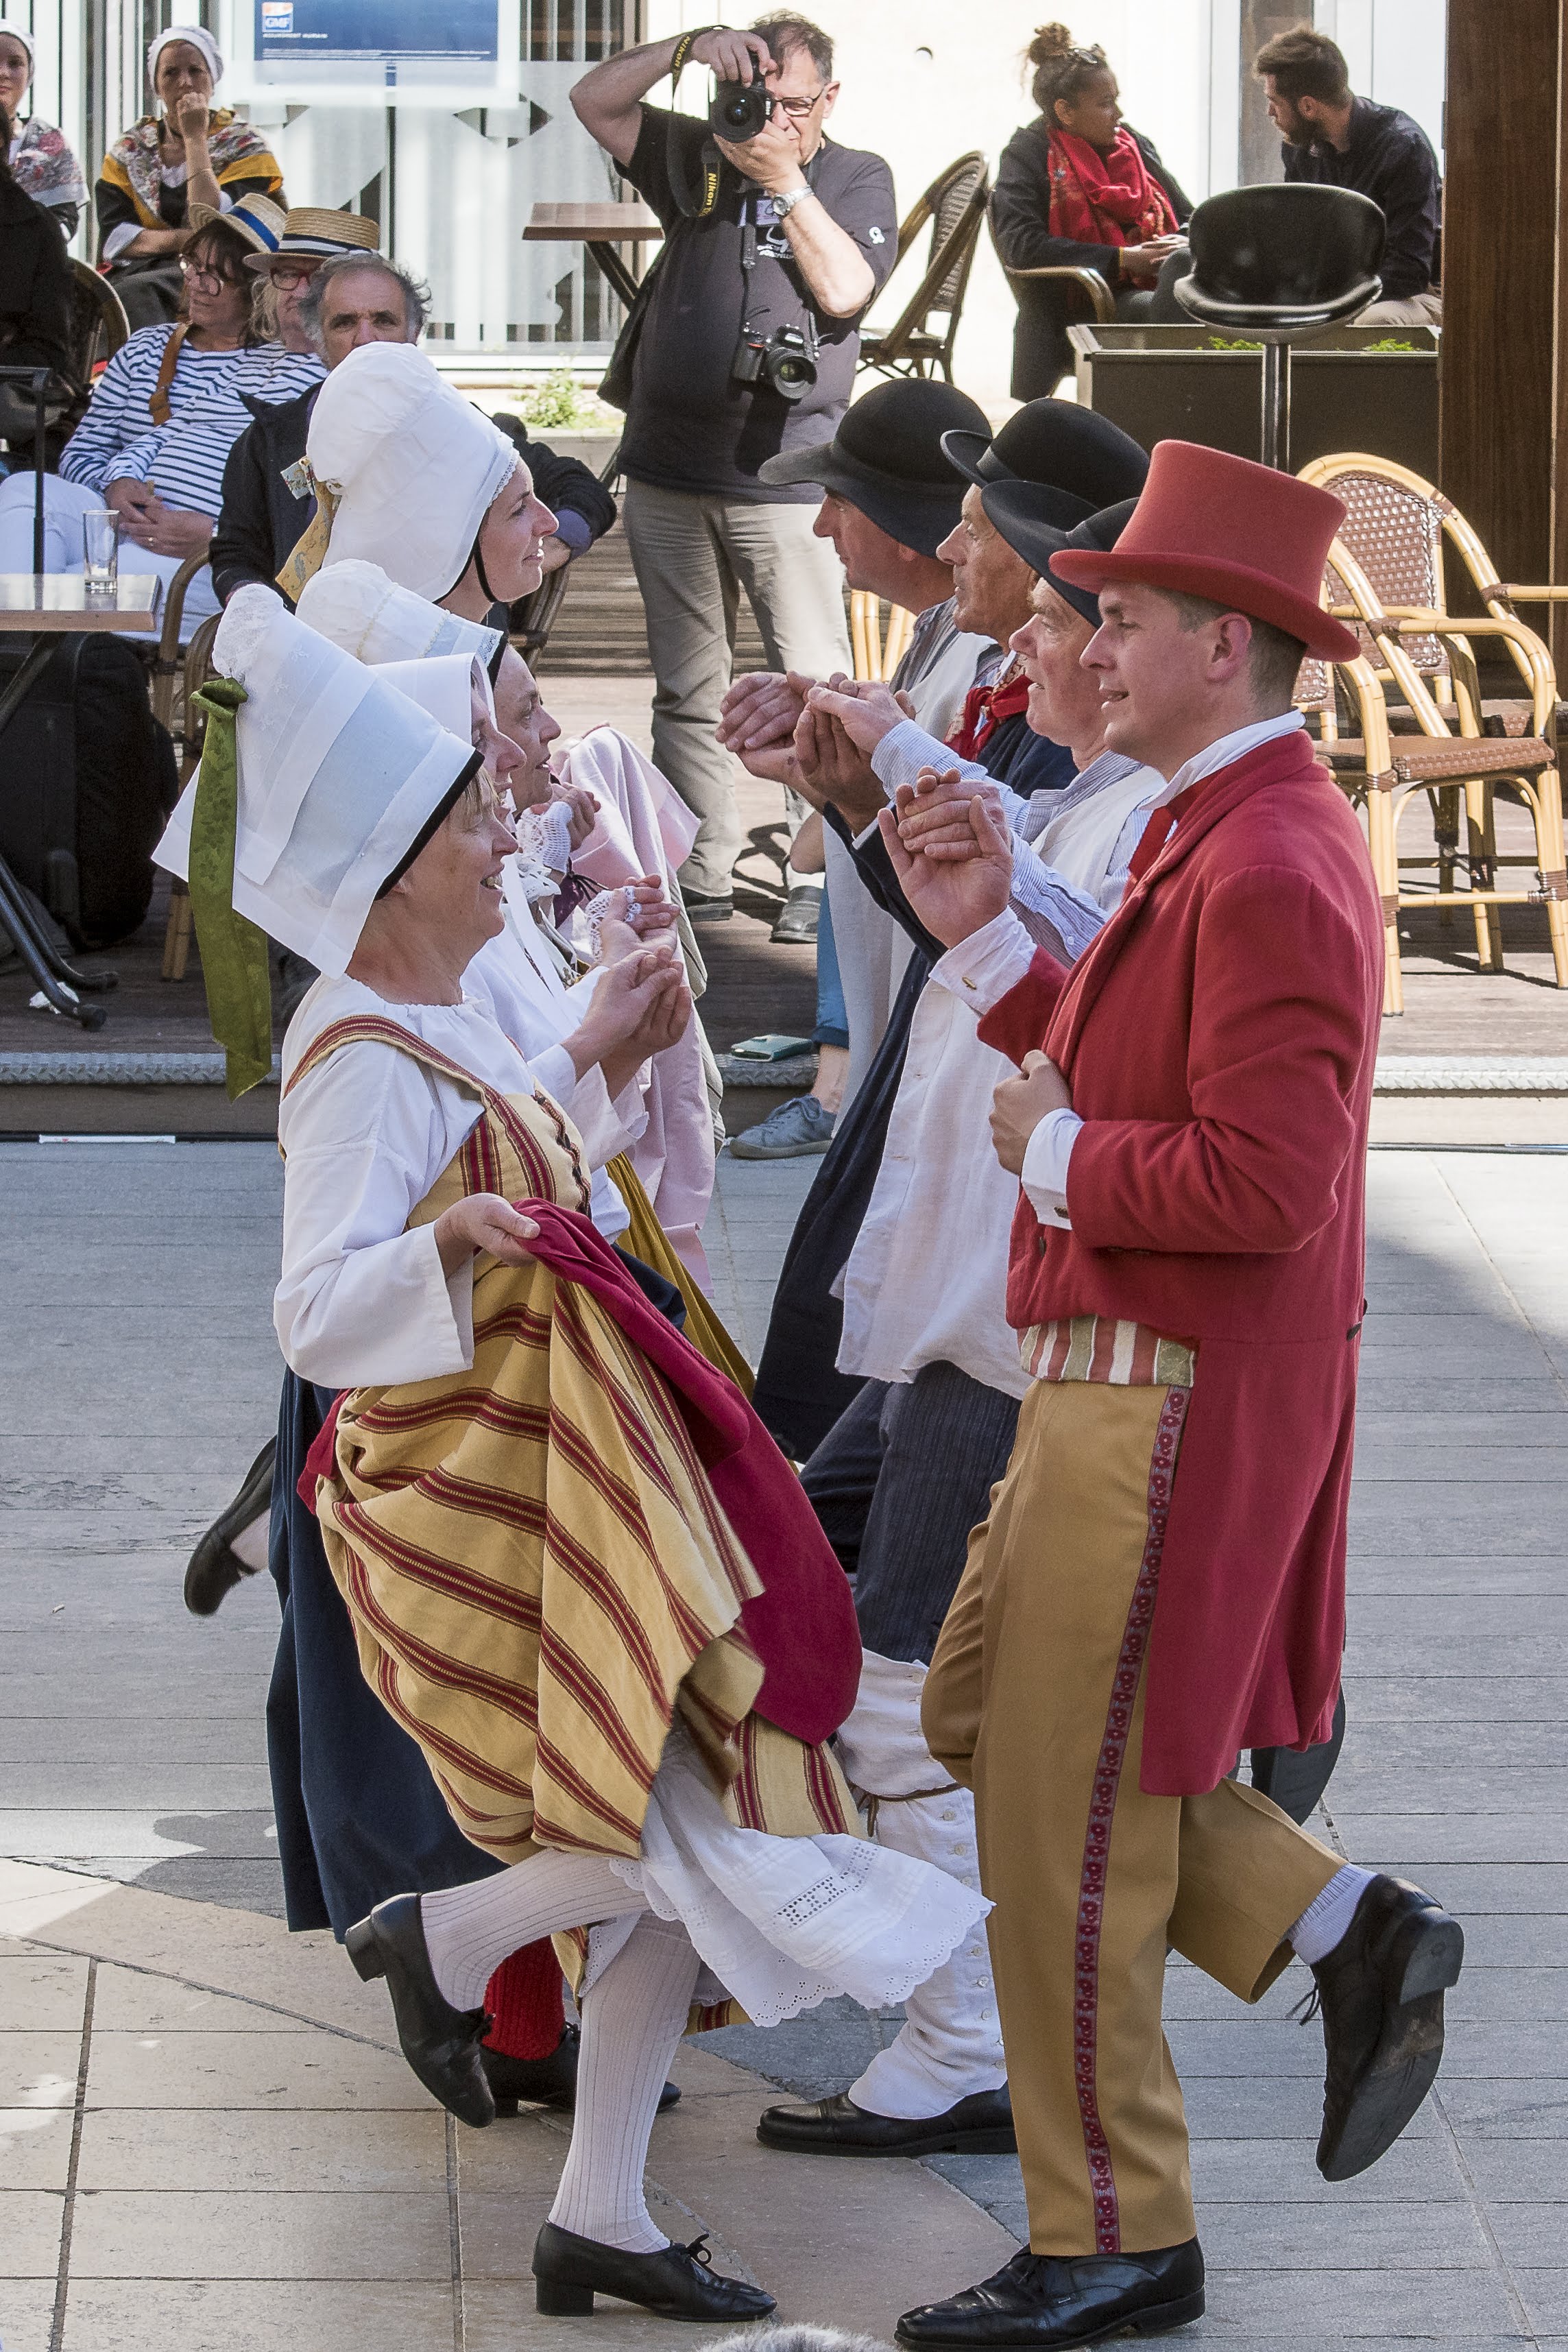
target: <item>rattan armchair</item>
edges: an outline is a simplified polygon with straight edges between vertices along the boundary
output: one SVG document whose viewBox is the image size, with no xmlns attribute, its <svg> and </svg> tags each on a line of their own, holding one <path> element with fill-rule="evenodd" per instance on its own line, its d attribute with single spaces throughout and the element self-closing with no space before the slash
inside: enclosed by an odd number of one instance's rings
<svg viewBox="0 0 1568 2352">
<path fill-rule="evenodd" d="M 931 241 L 925 269 L 903 311 L 889 328 L 862 333 L 860 365 L 891 375 L 953 377 L 953 354 L 970 271 L 989 196 L 989 175 L 985 155 L 976 150 L 958 158 L 925 192 L 900 227 L 894 269 L 902 263 L 927 222 L 931 225 Z M 939 330 L 931 323 L 937 315 L 945 321 Z"/>
<path fill-rule="evenodd" d="M 1358 738 L 1338 736 L 1332 684 L 1320 665 L 1305 665 L 1297 700 L 1319 709 L 1324 720 L 1321 751 L 1344 788 L 1366 810 L 1369 851 L 1384 909 L 1386 942 L 1385 1011 L 1396 1015 L 1404 1010 L 1397 917 L 1402 907 L 1470 908 L 1482 970 L 1502 969 L 1501 907 L 1545 902 L 1557 984 L 1568 988 L 1568 898 L 1561 783 L 1554 739 L 1556 681 L 1545 646 L 1509 614 L 1460 622 L 1435 605 L 1386 609 L 1354 552 L 1341 540 L 1332 551 L 1324 602 L 1354 627 L 1364 651 L 1337 668 L 1361 727 Z M 1532 733 L 1524 737 L 1484 733 L 1479 680 L 1469 638 L 1480 635 L 1502 640 L 1531 686 Z M 1534 857 L 1498 854 L 1494 795 L 1503 784 L 1512 788 L 1533 819 Z M 1400 858 L 1397 841 L 1401 816 L 1416 793 L 1426 793 L 1435 814 L 1436 855 Z M 1418 731 L 1399 733 L 1390 724 L 1385 685 L 1396 688 Z M 1534 866 L 1535 887 L 1502 887 L 1509 870 Z M 1403 875 L 1436 865 L 1436 887 L 1406 887 Z M 1448 689 L 1441 704 L 1429 683 L 1436 677 Z M 1455 887 L 1461 866 L 1468 887 Z"/>
<path fill-rule="evenodd" d="M 855 678 L 880 681 L 891 679 L 909 646 L 915 615 L 901 606 L 890 605 L 885 637 L 882 628 L 881 599 L 868 592 L 853 591 L 851 595 L 851 625 Z"/>
</svg>

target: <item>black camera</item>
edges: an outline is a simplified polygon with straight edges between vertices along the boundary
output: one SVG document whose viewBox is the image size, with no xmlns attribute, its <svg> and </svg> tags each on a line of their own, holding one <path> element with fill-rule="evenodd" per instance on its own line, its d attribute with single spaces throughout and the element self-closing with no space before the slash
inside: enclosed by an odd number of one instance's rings
<svg viewBox="0 0 1568 2352">
<path fill-rule="evenodd" d="M 800 401 L 818 382 L 815 337 L 809 330 L 781 325 L 764 340 L 752 329 L 743 328 L 732 367 L 732 380 L 751 384 L 765 380 L 780 398 L 790 404 Z"/>
<path fill-rule="evenodd" d="M 716 84 L 708 116 L 709 127 L 715 133 L 733 143 L 746 143 L 759 134 L 771 116 L 773 102 L 760 68 L 754 66 L 751 82 L 720 81 Z"/>
</svg>

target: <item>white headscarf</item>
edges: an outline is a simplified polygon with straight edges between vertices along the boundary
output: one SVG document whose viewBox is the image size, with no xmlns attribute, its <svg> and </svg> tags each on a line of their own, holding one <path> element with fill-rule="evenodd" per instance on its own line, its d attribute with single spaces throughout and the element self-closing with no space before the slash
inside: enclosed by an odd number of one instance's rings
<svg viewBox="0 0 1568 2352">
<path fill-rule="evenodd" d="M 485 515 L 520 462 L 513 446 L 486 416 L 446 383 L 425 354 L 412 345 L 377 342 L 352 351 L 327 377 L 315 402 L 306 449 L 313 476 L 336 502 L 323 569 L 354 558 L 379 565 L 394 583 L 433 601 L 450 592 L 468 566 Z"/>
<path fill-rule="evenodd" d="M 34 35 L 20 24 L 5 18 L 0 18 L 0 35 L 9 36 L 25 48 L 28 58 L 30 81 L 37 64 L 37 48 Z"/>
<path fill-rule="evenodd" d="M 146 59 L 146 71 L 149 87 L 156 102 L 157 97 L 155 75 L 158 60 L 164 48 L 183 41 L 195 47 L 206 63 L 214 90 L 223 79 L 225 61 L 212 36 L 200 25 L 172 25 L 158 35 L 149 46 Z"/>
<path fill-rule="evenodd" d="M 486 668 L 505 640 L 501 632 L 451 614 L 392 580 L 377 564 L 351 559 L 330 561 L 306 583 L 296 604 L 298 618 L 357 659 L 371 665 L 416 661 L 462 653 L 476 655 Z"/>
<path fill-rule="evenodd" d="M 231 598 L 213 646 L 214 667 L 246 687 L 247 698 L 235 719 L 238 795 L 232 905 L 271 937 L 333 976 L 345 971 L 378 891 L 460 782 L 477 768 L 467 710 L 469 661 L 461 666 L 462 734 L 449 733 L 429 712 L 298 621 L 269 589 L 250 584 Z M 154 857 L 181 878 L 188 877 L 191 822 L 199 779 L 183 793 Z"/>
</svg>

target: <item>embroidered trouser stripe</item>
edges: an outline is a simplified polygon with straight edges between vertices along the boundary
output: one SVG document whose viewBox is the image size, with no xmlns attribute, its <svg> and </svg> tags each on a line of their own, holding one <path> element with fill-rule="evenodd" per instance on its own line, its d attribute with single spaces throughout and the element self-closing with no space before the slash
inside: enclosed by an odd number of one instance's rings
<svg viewBox="0 0 1568 2352">
<path fill-rule="evenodd" d="M 988 1926 L 1034 2252 L 1060 2255 L 1129 2252 L 1178 2244 L 1195 2234 L 1181 2092 L 1160 2025 L 1166 1946 L 1172 1946 L 1244 1999 L 1255 2000 L 1291 1958 L 1284 1932 L 1334 1874 L 1340 1859 L 1238 1782 L 1195 1798 L 1149 1797 L 1139 1788 L 1147 1649 L 1186 1394 L 1178 1389 L 1079 1382 L 1035 1384 L 1021 1409 L 1016 1450 L 986 1525 L 978 1530 L 925 1683 L 922 1722 L 934 1758 L 975 1790 L 982 1885 L 997 1906 Z"/>
</svg>

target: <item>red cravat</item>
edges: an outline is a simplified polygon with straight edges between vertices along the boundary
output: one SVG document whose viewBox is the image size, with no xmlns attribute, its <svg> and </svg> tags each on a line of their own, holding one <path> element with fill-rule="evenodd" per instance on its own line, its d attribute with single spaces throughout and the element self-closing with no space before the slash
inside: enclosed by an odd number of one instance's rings
<svg viewBox="0 0 1568 2352">
<path fill-rule="evenodd" d="M 1201 788 L 1201 780 L 1176 795 L 1168 803 L 1156 806 L 1150 812 L 1145 830 L 1129 861 L 1129 882 L 1140 881 L 1154 864 L 1180 819 L 1186 813 Z"/>
</svg>

